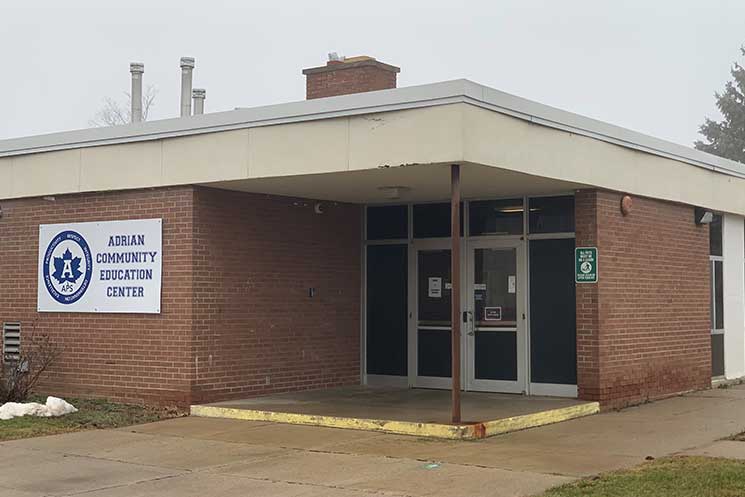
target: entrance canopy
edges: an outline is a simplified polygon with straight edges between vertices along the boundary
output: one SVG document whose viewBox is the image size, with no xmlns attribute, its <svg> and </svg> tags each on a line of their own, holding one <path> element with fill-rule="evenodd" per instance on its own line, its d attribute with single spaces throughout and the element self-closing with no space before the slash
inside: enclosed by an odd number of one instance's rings
<svg viewBox="0 0 745 497">
<path fill-rule="evenodd" d="M 340 173 L 326 173 L 222 182 L 203 185 L 233 190 L 343 202 L 373 204 L 382 203 L 443 201 L 450 199 L 450 164 L 429 164 L 425 165 L 409 165 Z M 470 163 L 461 164 L 461 193 L 463 198 L 484 198 L 517 197 L 525 195 L 550 195 L 566 193 L 588 186 L 580 183 L 551 179 L 513 171 Z"/>
<path fill-rule="evenodd" d="M 418 198 L 447 197 L 441 173 L 412 166 L 473 164 L 560 182 L 567 186 L 580 184 L 745 215 L 745 165 L 506 94 L 463 79 L 449 82 L 320 99 L 174 119 L 0 141 L 0 199 L 82 192 L 196 184 L 332 199 L 373 202 L 378 187 L 409 181 L 416 175 L 417 185 L 410 193 Z M 396 170 L 393 177 L 374 179 L 374 189 L 364 184 L 376 171 L 387 168 Z M 480 195 L 492 185 L 481 185 L 477 172 L 470 193 L 466 184 L 463 195 Z M 507 181 L 521 182 L 518 176 L 502 177 Z M 329 186 L 317 186 L 318 179 L 331 182 Z M 325 176 L 331 173 L 343 173 L 344 177 Z"/>
</svg>

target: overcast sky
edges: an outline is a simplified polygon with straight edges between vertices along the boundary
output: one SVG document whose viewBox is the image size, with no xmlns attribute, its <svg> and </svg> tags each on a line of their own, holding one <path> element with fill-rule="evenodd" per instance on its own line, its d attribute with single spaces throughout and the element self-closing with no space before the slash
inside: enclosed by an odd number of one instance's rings
<svg viewBox="0 0 745 497">
<path fill-rule="evenodd" d="M 122 99 L 129 86 L 129 61 L 145 62 L 145 84 L 154 84 L 159 91 L 152 119 L 178 116 L 180 56 L 196 57 L 194 86 L 207 88 L 206 112 L 304 99 L 303 68 L 324 64 L 329 51 L 348 56 L 367 55 L 401 67 L 398 86 L 409 86 L 463 77 L 517 95 L 690 146 L 705 115 L 716 116 L 713 93 L 724 87 L 732 62 L 740 58 L 739 48 L 745 41 L 745 0 L 495 0 L 482 2 L 383 0 L 373 2 L 261 0 L 257 2 L 128 0 L 119 7 L 102 7 L 107 1 L 58 0 L 0 0 L 0 99 L 0 139 L 86 127 L 106 96 Z"/>
</svg>

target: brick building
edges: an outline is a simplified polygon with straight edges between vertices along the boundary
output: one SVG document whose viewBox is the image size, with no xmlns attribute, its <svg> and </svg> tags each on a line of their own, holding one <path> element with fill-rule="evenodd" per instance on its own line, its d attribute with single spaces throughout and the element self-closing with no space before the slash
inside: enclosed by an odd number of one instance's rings
<svg viewBox="0 0 745 497">
<path fill-rule="evenodd" d="M 6 275 L 0 296 L 5 361 L 13 361 L 33 332 L 44 332 L 64 347 L 62 357 L 44 381 L 44 389 L 54 393 L 184 405 L 298 390 L 360 384 L 449 389 L 452 383 L 451 170 L 459 165 L 461 202 L 460 309 L 461 389 L 575 397 L 615 407 L 709 386 L 713 380 L 745 376 L 745 165 L 515 97 L 465 80 L 396 89 L 397 68 L 363 56 L 307 70 L 307 101 L 127 125 L 0 141 L 0 274 Z M 585 279 L 575 248 L 597 248 Z M 145 229 L 154 248 L 132 249 Z M 59 239 L 70 231 L 84 238 Z"/>
</svg>

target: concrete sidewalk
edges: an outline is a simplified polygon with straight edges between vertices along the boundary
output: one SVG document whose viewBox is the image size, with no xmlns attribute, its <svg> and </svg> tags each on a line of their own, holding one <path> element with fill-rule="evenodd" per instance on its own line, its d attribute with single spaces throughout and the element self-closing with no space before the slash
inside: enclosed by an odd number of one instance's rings
<svg viewBox="0 0 745 497">
<path fill-rule="evenodd" d="M 15 497 L 57 496 L 84 493 L 92 497 L 253 495 L 270 496 L 513 496 L 537 494 L 549 487 L 584 476 L 641 463 L 646 456 L 658 457 L 676 453 L 726 452 L 730 457 L 745 457 L 745 442 L 717 445 L 712 442 L 745 429 L 745 386 L 697 393 L 637 407 L 477 441 L 448 441 L 336 429 L 217 419 L 185 418 L 124 429 L 77 433 L 0 444 L 0 495 Z"/>
</svg>

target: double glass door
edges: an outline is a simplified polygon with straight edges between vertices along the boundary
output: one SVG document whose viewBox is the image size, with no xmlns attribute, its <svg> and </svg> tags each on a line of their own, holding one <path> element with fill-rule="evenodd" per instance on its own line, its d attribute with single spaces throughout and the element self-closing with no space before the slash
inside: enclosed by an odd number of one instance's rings
<svg viewBox="0 0 745 497">
<path fill-rule="evenodd" d="M 519 393 L 525 391 L 525 358 L 524 259 L 520 241 L 478 241 L 463 247 L 461 264 L 462 286 L 461 300 L 463 312 L 461 316 L 461 368 L 462 388 L 472 390 Z M 451 388 L 451 373 L 452 327 L 451 316 L 452 286 L 449 242 L 423 244 L 414 248 L 415 287 L 413 325 L 410 330 L 414 352 L 415 386 L 429 388 Z"/>
</svg>

